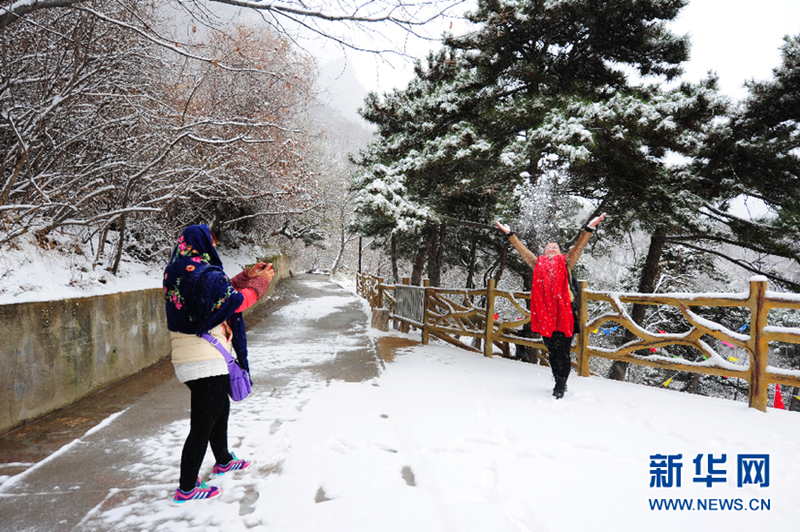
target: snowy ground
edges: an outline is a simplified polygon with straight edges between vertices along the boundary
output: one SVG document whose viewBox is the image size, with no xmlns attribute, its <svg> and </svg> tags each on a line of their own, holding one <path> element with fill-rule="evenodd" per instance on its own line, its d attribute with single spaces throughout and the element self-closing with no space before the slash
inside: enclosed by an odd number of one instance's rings
<svg viewBox="0 0 800 532">
<path fill-rule="evenodd" d="M 230 429 L 232 446 L 240 456 L 253 457 L 258 465 L 250 472 L 212 481 L 223 488 L 222 499 L 177 509 L 166 504 L 178 476 L 179 451 L 188 429 L 188 419 L 166 426 L 157 437 L 137 441 L 134 455 L 150 456 L 147 462 L 128 467 L 134 488 L 115 509 L 90 514 L 78 529 L 174 531 L 189 530 L 362 531 L 475 531 L 672 530 L 676 528 L 746 530 L 766 525 L 787 526 L 800 522 L 797 487 L 800 483 L 800 462 L 795 458 L 800 437 L 800 419 L 793 413 L 771 409 L 765 414 L 738 403 L 599 379 L 571 377 L 564 401 L 551 398 L 552 381 L 548 369 L 499 358 L 488 359 L 447 346 L 422 346 L 405 349 L 373 379 L 359 383 L 320 380 L 311 368 L 331 360 L 334 352 L 350 348 L 345 337 L 330 338 L 314 347 L 277 345 L 277 337 L 303 336 L 303 330 L 280 330 L 251 341 L 253 372 L 265 375 L 293 369 L 294 375 L 280 393 L 259 387 L 250 399 L 233 407 Z M 55 299 L 160 286 L 160 270 L 129 262 L 123 263 L 124 277 L 113 277 L 102 269 L 93 271 L 84 255 L 61 256 L 24 245 L 0 254 L 0 303 Z M 331 297 L 299 301 L 279 311 L 312 322 L 357 299 L 354 295 L 342 294 Z M 651 487 L 658 454 L 680 458 L 681 487 Z M 739 455 L 768 456 L 768 487 L 765 476 L 737 487 Z M 233 273 L 251 259 L 248 250 L 228 255 L 222 250 L 226 270 Z M 723 458 L 711 487 L 697 481 L 709 476 L 709 458 Z M 692 504 L 692 510 L 650 509 L 661 502 Z M 213 462 L 209 452 L 203 471 L 206 478 Z M 362 335 L 381 335 L 367 329 L 365 314 Z"/>
<path fill-rule="evenodd" d="M 312 366 L 330 360 L 333 351 L 351 348 L 346 341 L 334 338 L 300 349 L 278 345 L 277 339 L 304 333 L 283 328 L 251 340 L 253 374 L 295 370 L 293 379 L 278 392 L 260 387 L 248 400 L 233 406 L 230 427 L 231 443 L 237 454 L 257 460 L 252 471 L 211 481 L 223 489 L 222 498 L 176 509 L 166 503 L 178 478 L 179 449 L 188 430 L 188 419 L 171 424 L 156 437 L 135 442 L 152 459 L 129 468 L 136 494 L 112 510 L 97 512 L 83 523 L 81 530 L 347 531 L 535 531 L 748 530 L 768 526 L 795 526 L 800 520 L 798 500 L 800 423 L 796 414 L 772 409 L 765 414 L 738 403 L 599 379 L 571 377 L 567 396 L 559 402 L 551 398 L 552 382 L 548 369 L 497 357 L 489 359 L 450 347 L 430 345 L 403 349 L 375 378 L 359 383 L 319 380 Z M 337 311 L 356 296 L 341 296 L 300 300 L 278 311 L 312 320 Z M 681 487 L 650 487 L 657 455 L 681 455 Z M 737 488 L 737 457 L 750 454 L 768 456 L 768 487 L 765 474 Z M 693 510 L 652 510 L 651 500 L 691 500 Z M 714 467 L 720 480 L 709 487 L 693 480 L 709 475 L 708 457 L 727 459 Z M 381 334 L 367 328 L 366 318 L 357 333 L 375 337 Z M 209 452 L 201 472 L 206 479 L 213 461 Z"/>
<path fill-rule="evenodd" d="M 118 275 L 113 275 L 103 265 L 93 266 L 93 249 L 88 244 L 78 251 L 72 239 L 64 236 L 63 245 L 56 240 L 52 241 L 56 248 L 50 249 L 37 245 L 31 236 L 18 238 L 13 245 L 5 245 L 0 251 L 0 305 L 34 301 L 46 301 L 155 288 L 162 287 L 162 273 L 166 264 L 147 264 L 125 257 L 121 261 Z M 247 246 L 233 251 L 222 246 L 218 249 L 227 273 L 234 275 L 243 269 L 246 264 L 252 264 L 259 253 L 257 249 Z"/>
</svg>

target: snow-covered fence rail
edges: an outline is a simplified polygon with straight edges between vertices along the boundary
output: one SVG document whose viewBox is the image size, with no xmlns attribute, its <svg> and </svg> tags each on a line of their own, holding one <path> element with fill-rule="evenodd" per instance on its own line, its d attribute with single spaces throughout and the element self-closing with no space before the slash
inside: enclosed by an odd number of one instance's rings
<svg viewBox="0 0 800 532">
<path fill-rule="evenodd" d="M 755 277 L 750 280 L 750 292 L 734 294 L 627 294 L 596 292 L 582 289 L 582 323 L 586 324 L 583 331 L 593 331 L 610 321 L 616 322 L 634 334 L 637 338 L 615 349 L 597 347 L 586 344 L 579 346 L 579 375 L 588 375 L 589 358 L 593 356 L 650 366 L 709 375 L 737 377 L 748 382 L 750 406 L 766 412 L 768 384 L 774 383 L 797 387 L 800 383 L 800 373 L 767 366 L 767 358 L 770 342 L 800 343 L 800 328 L 768 327 L 768 317 L 770 310 L 779 308 L 800 309 L 800 296 L 768 291 L 766 278 Z M 622 303 L 673 306 L 679 310 L 689 325 L 689 330 L 679 333 L 652 332 L 633 322 Z M 750 311 L 749 334 L 739 333 L 704 318 L 692 311 L 692 307 L 743 307 Z M 658 349 L 669 345 L 685 345 L 697 349 L 706 360 L 695 362 L 656 355 L 639 355 L 637 351 Z M 720 355 L 704 340 L 704 336 L 713 337 L 727 344 L 744 349 L 748 353 L 749 363 L 745 365 L 733 364 Z M 588 301 L 607 302 L 613 308 L 611 312 L 600 316 L 587 323 L 586 308 Z"/>
<path fill-rule="evenodd" d="M 749 384 L 749 406 L 766 412 L 767 405 L 767 388 L 770 383 L 800 387 L 800 372 L 767 366 L 769 342 L 800 344 L 800 328 L 768 326 L 769 311 L 775 309 L 800 309 L 800 295 L 768 291 L 766 278 L 756 276 L 750 280 L 750 292 L 735 294 L 628 294 L 587 290 L 587 282 L 581 281 L 579 320 L 581 325 L 573 352 L 577 353 L 577 363 L 573 364 L 581 376 L 590 376 L 589 364 L 592 357 L 700 374 L 741 378 Z M 541 358 L 546 349 L 540 338 L 523 337 L 519 331 L 530 322 L 529 293 L 496 290 L 492 279 L 484 289 L 453 289 L 424 286 L 423 320 L 422 324 L 395 312 L 397 286 L 384 284 L 382 278 L 362 273 L 357 282 L 359 293 L 368 300 L 372 308 L 388 308 L 392 319 L 401 324 L 401 329 L 407 331 L 410 326 L 421 328 L 422 342 L 427 343 L 431 335 L 448 343 L 470 351 L 493 355 L 495 345 L 508 357 L 510 343 L 534 348 Z M 624 304 L 637 304 L 671 306 L 679 310 L 689 328 L 679 333 L 653 332 L 632 321 Z M 734 331 L 699 315 L 692 307 L 740 307 L 750 311 L 749 334 Z M 634 338 L 623 345 L 613 348 L 590 344 L 592 333 L 612 321 L 630 332 Z M 709 337 L 743 350 L 748 354 L 746 364 L 734 364 L 716 352 L 707 341 Z M 659 355 L 656 350 L 671 345 L 687 346 L 698 351 L 705 358 L 701 362 Z M 610 307 L 610 311 L 589 319 L 589 301 Z M 465 343 L 461 338 L 472 338 L 472 343 Z M 503 316 L 495 313 L 496 308 L 501 309 Z M 406 277 L 402 284 L 410 284 Z"/>
<path fill-rule="evenodd" d="M 367 299 L 372 308 L 377 308 L 382 307 L 382 295 L 380 286 L 383 280 L 380 278 L 370 274 L 363 273 L 358 275 L 357 286 L 356 285 L 357 294 Z"/>
<path fill-rule="evenodd" d="M 486 315 L 487 309 L 481 307 L 476 301 L 488 301 L 489 289 L 477 290 L 467 290 L 445 289 L 426 287 L 423 343 L 427 343 L 430 334 L 442 340 L 468 350 L 480 352 L 479 348 L 475 345 L 470 346 L 460 341 L 462 337 L 473 338 L 478 341 L 474 342 L 479 346 L 481 339 L 486 339 Z"/>
</svg>

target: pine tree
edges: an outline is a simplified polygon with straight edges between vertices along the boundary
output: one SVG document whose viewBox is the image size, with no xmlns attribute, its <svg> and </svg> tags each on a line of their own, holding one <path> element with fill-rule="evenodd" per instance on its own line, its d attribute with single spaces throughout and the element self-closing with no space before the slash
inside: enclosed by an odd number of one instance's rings
<svg viewBox="0 0 800 532">
<path fill-rule="evenodd" d="M 596 3 L 586 2 L 525 2 L 512 6 L 483 1 L 473 20 L 484 24 L 481 31 L 464 38 L 450 40 L 451 45 L 465 50 L 474 49 L 481 52 L 467 55 L 495 109 L 516 109 L 516 113 L 494 112 L 493 131 L 505 131 L 508 139 L 503 155 L 509 160 L 519 161 L 532 176 L 543 176 L 542 166 L 557 167 L 566 177 L 557 193 L 585 198 L 610 215 L 603 232 L 610 238 L 632 229 L 643 229 L 653 236 L 638 287 L 639 291 L 652 292 L 667 236 L 677 229 L 698 224 L 696 211 L 709 187 L 701 188 L 684 165 L 666 165 L 667 155 L 694 156 L 708 134 L 713 119 L 725 111 L 713 79 L 668 91 L 652 86 L 634 84 L 625 69 L 636 71 L 641 76 L 671 80 L 680 73 L 680 63 L 687 58 L 688 40 L 668 33 L 664 23 L 676 15 L 685 2 L 629 1 Z M 644 306 L 633 311 L 634 320 L 643 319 Z"/>
<path fill-rule="evenodd" d="M 372 181 L 377 192 L 401 190 L 405 198 L 413 198 L 418 207 L 431 207 L 424 214 L 436 217 L 455 212 L 464 218 L 491 221 L 493 212 L 521 211 L 507 200 L 516 186 L 546 174 L 541 163 L 554 156 L 571 175 L 570 164 L 601 149 L 613 150 L 614 142 L 599 143 L 581 136 L 586 130 L 580 127 L 576 138 L 555 139 L 574 129 L 572 123 L 557 124 L 559 116 L 567 116 L 577 106 L 589 109 L 631 89 L 623 67 L 630 67 L 644 75 L 661 75 L 671 78 L 679 73 L 678 64 L 686 57 L 687 41 L 667 32 L 663 23 L 675 16 L 685 2 L 629 0 L 596 5 L 587 1 L 555 2 L 533 1 L 510 5 L 482 1 L 473 19 L 481 29 L 464 37 L 446 39 L 449 50 L 429 57 L 427 69 L 418 68 L 417 77 L 406 91 L 368 100 L 365 117 L 378 125 L 385 149 L 377 150 L 393 162 L 377 159 L 365 160 L 366 166 L 378 163 L 377 169 L 392 168 L 396 173 L 389 187 L 382 175 Z M 598 201 L 595 191 L 604 185 L 584 184 L 555 191 L 564 195 L 583 188 L 583 195 Z M 645 159 L 634 145 L 627 151 L 640 159 Z M 587 146 L 568 148 L 568 144 L 590 140 Z M 618 216 L 621 228 L 633 218 Z M 639 176 L 624 175 L 623 180 L 639 182 Z M 368 180 L 360 179 L 355 186 L 364 189 Z M 417 217 L 423 209 L 405 209 Z M 402 219 L 397 227 L 413 225 Z M 384 202 L 374 196 L 373 205 Z"/>
<path fill-rule="evenodd" d="M 708 182 L 713 182 L 726 191 L 717 202 L 709 202 L 702 207 L 719 224 L 700 241 L 725 243 L 749 249 L 761 254 L 789 258 L 796 265 L 800 265 L 800 240 L 797 233 L 800 228 L 800 35 L 786 38 L 782 51 L 782 64 L 773 71 L 773 79 L 763 82 L 747 82 L 749 94 L 732 115 L 730 121 L 720 125 L 704 147 L 697 161 L 695 172 Z M 772 211 L 765 219 L 747 220 L 728 213 L 728 201 L 740 195 L 750 196 L 762 201 Z M 782 285 L 794 290 L 800 290 L 800 279 L 747 263 L 742 260 L 733 260 L 735 264 L 754 272 L 763 274 Z"/>
<path fill-rule="evenodd" d="M 497 147 L 477 134 L 480 116 L 472 116 L 464 108 L 471 101 L 461 96 L 471 77 L 454 53 L 443 51 L 428 56 L 427 65 L 417 64 L 415 79 L 403 90 L 397 90 L 381 99 L 373 94 L 367 98 L 361 115 L 378 127 L 379 138 L 357 160 L 365 169 L 353 179 L 353 187 L 357 192 L 358 226 L 363 233 L 386 236 L 391 232 L 396 234 L 399 252 L 415 264 L 411 283 L 419 281 L 424 261 L 431 257 L 429 276 L 435 284 L 442 264 L 462 265 L 463 253 L 446 253 L 443 245 L 449 241 L 447 226 L 453 227 L 453 220 L 466 220 L 489 225 L 494 204 L 502 193 L 509 193 L 513 183 L 506 167 L 497 165 Z M 468 229 L 467 241 L 474 242 L 476 238 L 482 243 L 496 247 L 498 242 L 485 229 Z M 460 226 L 454 236 L 461 237 L 465 229 Z M 468 259 L 468 269 L 474 268 L 474 261 Z"/>
</svg>

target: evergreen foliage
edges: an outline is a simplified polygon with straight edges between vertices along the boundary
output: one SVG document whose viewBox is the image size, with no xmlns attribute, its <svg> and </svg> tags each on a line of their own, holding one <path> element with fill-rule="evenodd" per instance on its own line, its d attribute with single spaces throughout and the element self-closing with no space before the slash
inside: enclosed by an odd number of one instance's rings
<svg viewBox="0 0 800 532">
<path fill-rule="evenodd" d="M 596 209 L 609 212 L 609 230 L 619 233 L 637 227 L 673 226 L 688 213 L 680 211 L 689 198 L 695 207 L 701 201 L 691 196 L 683 182 L 690 175 L 677 166 L 669 167 L 663 161 L 670 152 L 692 157 L 702 143 L 710 121 L 723 110 L 713 79 L 696 86 L 685 84 L 671 91 L 631 83 L 629 72 L 671 79 L 680 73 L 680 62 L 687 58 L 688 39 L 670 34 L 665 25 L 686 2 L 627 0 L 597 4 L 575 0 L 559 2 L 534 1 L 517 3 L 481 2 L 471 19 L 480 29 L 465 36 L 446 38 L 447 49 L 429 56 L 426 66 L 418 65 L 417 76 L 405 90 L 368 98 L 362 115 L 378 126 L 380 138 L 359 161 L 365 169 L 355 180 L 360 229 L 368 234 L 403 233 L 451 218 L 489 222 L 496 216 L 517 218 L 525 208 L 513 193 L 519 187 L 538 187 L 546 180 L 554 181 L 552 197 L 583 197 Z M 529 242 L 537 248 L 543 236 L 528 232 Z M 575 234 L 580 225 L 573 221 L 570 233 Z"/>
<path fill-rule="evenodd" d="M 725 193 L 719 197 L 722 201 L 703 206 L 710 216 L 720 224 L 706 235 L 707 241 L 727 243 L 746 248 L 761 254 L 790 258 L 795 265 L 800 265 L 800 240 L 797 235 L 800 224 L 800 35 L 786 38 L 782 51 L 782 64 L 773 71 L 773 79 L 762 82 L 748 82 L 749 95 L 731 115 L 730 120 L 720 125 L 706 144 L 696 162 L 696 173 L 708 181 L 715 182 Z M 727 202 L 740 195 L 746 195 L 762 201 L 772 211 L 761 220 L 747 220 L 727 214 Z M 793 290 L 800 290 L 800 278 L 738 260 L 739 265 L 768 276 L 773 280 Z"/>
<path fill-rule="evenodd" d="M 456 218 L 485 222 L 498 218 L 511 222 L 532 250 L 551 240 L 563 242 L 581 228 L 580 211 L 587 220 L 601 211 L 609 212 L 602 237 L 615 240 L 637 230 L 651 236 L 647 255 L 632 269 L 629 289 L 640 293 L 663 289 L 663 279 L 672 278 L 676 253 L 682 255 L 681 267 L 706 271 L 714 254 L 759 272 L 763 267 L 732 259 L 727 245 L 742 246 L 760 253 L 797 259 L 799 123 L 800 76 L 798 39 L 787 39 L 783 62 L 772 81 L 750 84 L 751 96 L 737 108 L 719 94 L 714 75 L 698 83 L 665 84 L 681 75 L 680 64 L 688 58 L 689 38 L 672 34 L 666 26 L 687 2 L 683 0 L 618 0 L 599 3 L 582 0 L 531 0 L 519 2 L 484 0 L 469 17 L 478 29 L 463 36 L 446 36 L 446 49 L 430 56 L 406 89 L 381 97 L 370 95 L 363 116 L 378 127 L 379 138 L 359 160 L 364 170 L 355 178 L 360 231 L 409 240 L 406 256 L 418 265 L 427 240 L 429 248 L 435 225 Z M 728 203 L 742 193 L 761 199 L 777 213 L 773 218 L 752 222 L 728 214 Z M 468 239 L 503 262 L 484 260 L 488 273 L 507 265 L 522 275 L 529 269 L 487 234 Z M 653 319 L 642 305 L 635 305 L 630 315 L 641 325 Z M 789 287 L 798 286 L 784 275 L 764 272 Z M 612 377 L 625 378 L 624 365 L 615 364 Z M 458 255 L 444 252 L 445 260 L 457 265 Z"/>
</svg>

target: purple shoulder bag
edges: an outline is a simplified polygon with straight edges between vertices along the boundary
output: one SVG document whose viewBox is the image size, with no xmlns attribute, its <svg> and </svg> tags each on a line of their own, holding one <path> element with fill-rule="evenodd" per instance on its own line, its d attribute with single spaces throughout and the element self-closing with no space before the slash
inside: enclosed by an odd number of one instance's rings
<svg viewBox="0 0 800 532">
<path fill-rule="evenodd" d="M 249 375 L 247 373 L 221 344 L 218 339 L 206 332 L 201 336 L 219 350 L 227 362 L 230 382 L 230 386 L 229 395 L 233 401 L 240 401 L 246 398 L 251 392 L 251 387 Z"/>
</svg>

